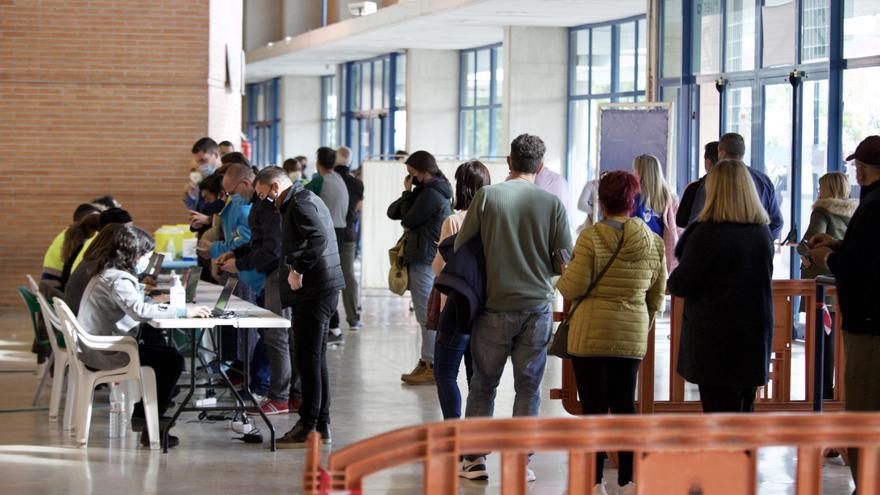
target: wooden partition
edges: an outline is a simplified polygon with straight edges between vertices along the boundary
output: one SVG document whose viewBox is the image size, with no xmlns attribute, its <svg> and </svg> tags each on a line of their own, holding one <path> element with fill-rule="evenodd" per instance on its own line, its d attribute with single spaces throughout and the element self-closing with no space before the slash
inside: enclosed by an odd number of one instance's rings
<svg viewBox="0 0 880 495">
<path fill-rule="evenodd" d="M 814 395 L 813 386 L 816 376 L 814 366 L 816 319 L 816 286 L 814 280 L 773 280 L 774 328 L 769 385 L 760 390 L 760 395 L 755 407 L 759 411 L 811 411 Z M 638 411 L 643 414 L 658 412 L 701 412 L 699 401 L 685 400 L 685 381 L 676 371 L 680 340 L 684 300 L 673 296 L 670 311 L 670 345 L 669 362 L 656 362 L 654 327 L 650 330 L 647 353 L 640 368 L 637 396 Z M 806 312 L 804 369 L 794 371 L 792 363 L 792 333 L 796 297 L 803 299 Z M 845 396 L 843 381 L 844 357 L 839 312 L 835 322 L 835 377 L 834 398 L 824 402 L 826 410 L 842 410 Z M 569 360 L 563 360 L 562 388 L 551 390 L 551 399 L 561 399 L 566 412 L 577 415 L 582 414 L 574 373 Z M 669 400 L 657 400 L 654 396 L 655 366 L 663 366 L 669 368 Z M 792 400 L 792 376 L 794 372 L 805 373 L 805 400 Z M 557 313 L 553 316 L 558 322 L 564 317 L 564 313 Z M 835 295 L 834 288 L 828 288 L 829 295 Z"/>
<path fill-rule="evenodd" d="M 748 452 L 767 446 L 788 446 L 797 448 L 796 495 L 822 494 L 822 448 L 829 446 L 858 447 L 865 469 L 860 469 L 859 494 L 880 495 L 879 470 L 866 468 L 877 465 L 880 454 L 880 413 L 836 413 L 814 414 L 768 414 L 595 416 L 576 418 L 532 418 L 459 420 L 409 427 L 367 439 L 332 453 L 325 469 L 321 465 L 321 438 L 313 431 L 308 440 L 303 486 L 305 495 L 361 494 L 365 476 L 401 465 L 421 463 L 424 471 L 423 495 L 457 495 L 459 491 L 459 455 L 492 452 L 501 455 L 501 495 L 527 494 L 525 472 L 528 453 L 555 451 L 568 452 L 568 494 L 573 495 L 592 494 L 595 451 L 635 451 L 635 477 L 639 494 L 707 493 L 714 495 L 747 495 L 756 493 L 756 456 Z"/>
</svg>

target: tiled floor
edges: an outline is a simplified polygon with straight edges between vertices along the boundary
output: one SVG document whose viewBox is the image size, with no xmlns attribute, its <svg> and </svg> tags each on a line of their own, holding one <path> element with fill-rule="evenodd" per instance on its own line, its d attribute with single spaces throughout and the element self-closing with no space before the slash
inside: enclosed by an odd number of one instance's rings
<svg viewBox="0 0 880 495">
<path fill-rule="evenodd" d="M 194 413 L 184 414 L 176 430 L 182 445 L 165 455 L 141 448 L 135 433 L 120 439 L 108 439 L 107 409 L 95 409 L 89 449 L 75 448 L 57 425 L 48 423 L 46 408 L 49 394 L 45 392 L 37 408 L 30 408 L 35 382 L 33 357 L 29 353 L 30 323 L 23 314 L 8 313 L 0 315 L 0 462 L 0 493 L 21 494 L 187 493 L 300 493 L 303 452 L 295 450 L 270 452 L 266 445 L 246 445 L 232 439 L 235 435 L 225 422 L 199 421 Z M 348 333 L 345 345 L 330 351 L 334 449 L 398 427 L 442 420 L 434 387 L 402 387 L 398 375 L 411 369 L 418 357 L 416 324 L 405 299 L 372 293 L 364 298 L 365 328 L 357 334 Z M 759 466 L 759 494 L 793 494 L 795 459 L 791 449 L 762 449 Z M 415 464 L 367 478 L 365 493 L 420 494 L 421 472 Z M 539 477 L 530 487 L 530 494 L 559 494 L 565 490 L 566 460 L 563 455 L 536 455 L 531 465 Z M 849 469 L 832 461 L 825 468 L 825 494 L 849 494 Z M 513 403 L 512 377 L 508 368 L 499 390 L 496 409 L 500 417 L 509 415 Z M 488 483 L 462 482 L 462 492 L 468 495 L 498 493 L 497 476 Z M 544 381 L 543 398 L 560 383 L 560 361 L 551 357 Z M 540 410 L 543 416 L 566 416 L 559 402 L 545 399 Z M 281 434 L 292 426 L 296 417 L 289 415 L 272 419 Z M 662 331 L 658 333 L 658 363 L 668 352 L 668 342 Z M 657 371 L 658 398 L 667 394 L 662 377 L 669 370 Z M 498 456 L 490 456 L 489 473 L 498 473 Z M 613 470 L 607 470 L 606 479 L 617 479 Z"/>
</svg>

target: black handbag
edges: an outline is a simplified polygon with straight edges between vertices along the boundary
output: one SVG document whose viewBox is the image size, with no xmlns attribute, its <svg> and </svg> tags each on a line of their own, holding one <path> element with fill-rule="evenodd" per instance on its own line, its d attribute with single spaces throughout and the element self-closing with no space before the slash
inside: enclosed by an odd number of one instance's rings
<svg viewBox="0 0 880 495">
<path fill-rule="evenodd" d="M 560 323 L 548 349 L 548 354 L 562 358 L 570 358 L 568 351 L 568 340 L 570 321 L 579 304 L 586 299 L 606 273 L 618 255 L 623 245 L 624 240 L 623 227 L 621 223 L 609 220 L 604 220 L 600 223 L 603 223 L 621 231 L 621 236 L 614 252 L 597 277 L 588 288 L 584 296 L 572 302 L 570 309 L 567 314 L 565 319 Z"/>
</svg>

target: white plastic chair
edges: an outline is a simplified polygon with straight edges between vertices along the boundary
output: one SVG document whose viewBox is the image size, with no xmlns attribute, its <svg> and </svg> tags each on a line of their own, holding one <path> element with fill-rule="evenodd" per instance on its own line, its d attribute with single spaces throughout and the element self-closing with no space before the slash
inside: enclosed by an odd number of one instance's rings
<svg viewBox="0 0 880 495">
<path fill-rule="evenodd" d="M 50 368 L 49 364 L 47 362 L 38 366 L 38 384 L 32 402 L 32 406 L 36 407 L 38 403 L 39 399 L 48 377 Z M 35 295 L 39 293 L 39 286 L 30 274 L 25 274 L 30 284 L 30 293 Z M 55 351 L 55 343 L 52 343 L 51 349 L 53 356 Z"/>
<path fill-rule="evenodd" d="M 140 365 L 137 342 L 130 336 L 95 336 L 84 331 L 70 309 L 62 299 L 56 298 L 55 303 L 56 314 L 61 320 L 67 348 L 71 350 L 71 361 L 77 374 L 74 406 L 75 434 L 76 443 L 86 446 L 88 442 L 94 389 L 99 384 L 134 380 L 137 387 L 127 387 L 128 391 L 136 390 L 143 398 L 150 448 L 155 450 L 160 448 L 155 370 L 150 367 Z M 77 358 L 75 350 L 78 345 L 93 350 L 122 352 L 128 355 L 129 362 L 125 367 L 108 370 L 90 370 Z"/>
<path fill-rule="evenodd" d="M 73 398 L 75 394 L 75 370 L 68 371 L 70 355 L 66 347 L 61 349 L 56 340 L 56 331 L 63 333 L 61 320 L 56 315 L 54 310 L 43 294 L 38 291 L 36 294 L 49 335 L 49 339 L 53 350 L 54 368 L 53 380 L 49 408 L 49 422 L 56 422 L 58 417 L 65 374 L 67 371 L 67 385 L 65 407 L 63 422 L 63 430 L 70 430 L 72 421 Z"/>
</svg>

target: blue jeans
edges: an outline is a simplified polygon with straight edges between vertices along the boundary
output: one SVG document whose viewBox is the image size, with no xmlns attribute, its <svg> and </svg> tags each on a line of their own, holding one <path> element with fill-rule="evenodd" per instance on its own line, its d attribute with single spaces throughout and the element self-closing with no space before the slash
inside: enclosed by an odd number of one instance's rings
<svg viewBox="0 0 880 495">
<path fill-rule="evenodd" d="M 459 332 L 455 332 L 445 344 L 438 339 L 436 343 L 434 357 L 434 375 L 440 404 L 444 419 L 456 419 L 461 417 L 461 393 L 458 386 L 457 380 L 462 359 L 464 358 L 467 380 L 470 385 L 472 374 L 472 359 L 469 344 L 471 335 Z"/>
<path fill-rule="evenodd" d="M 513 410 L 513 416 L 537 416 L 540 404 L 540 386 L 545 369 L 548 343 L 551 335 L 552 321 L 551 305 L 547 303 L 534 308 L 517 311 L 498 312 L 487 310 L 475 321 L 471 336 L 471 349 L 474 370 L 467 402 L 466 417 L 493 417 L 496 391 L 508 358 L 512 360 L 514 373 L 515 398 Z"/>
<path fill-rule="evenodd" d="M 421 345 L 420 360 L 432 364 L 434 360 L 434 351 L 436 336 L 436 331 L 426 329 L 428 300 L 434 283 L 434 274 L 431 264 L 423 263 L 410 263 L 408 267 L 408 285 L 416 317 L 421 329 Z"/>
</svg>

